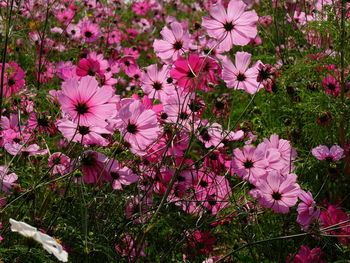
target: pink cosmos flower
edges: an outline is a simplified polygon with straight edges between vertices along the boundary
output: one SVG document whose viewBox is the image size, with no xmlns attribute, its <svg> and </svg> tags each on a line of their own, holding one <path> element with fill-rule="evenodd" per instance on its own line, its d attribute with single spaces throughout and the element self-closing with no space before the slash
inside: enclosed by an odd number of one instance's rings
<svg viewBox="0 0 350 263">
<path fill-rule="evenodd" d="M 142 223 L 147 221 L 152 213 L 151 209 L 153 205 L 153 201 L 149 196 L 145 195 L 140 195 L 136 196 L 132 196 L 128 197 L 125 207 L 125 217 L 129 219 L 130 218 L 132 217 L 134 222 L 138 223 Z M 140 210 L 141 207 L 141 212 Z"/>
<path fill-rule="evenodd" d="M 153 142 L 157 139 L 160 129 L 158 124 L 156 115 L 154 111 L 149 109 L 145 109 L 141 102 L 136 100 L 123 106 L 119 111 L 116 123 L 116 127 L 120 130 L 124 137 L 125 141 L 129 142 L 133 150 L 140 153 L 144 150 Z"/>
<path fill-rule="evenodd" d="M 86 17 L 79 21 L 78 25 L 80 28 L 80 32 L 82 37 L 84 38 L 85 42 L 94 42 L 99 39 L 99 38 L 101 35 L 101 33 L 99 25 L 91 22 L 88 18 L 86 18 Z"/>
<path fill-rule="evenodd" d="M 202 80 L 198 79 L 202 64 L 203 64 L 203 59 L 198 56 L 194 54 L 190 54 L 188 58 L 182 57 L 181 57 L 174 63 L 174 67 L 170 72 L 171 77 L 177 80 L 177 84 L 181 87 L 182 87 L 184 91 L 188 92 L 189 91 L 193 91 L 197 88 L 198 88 Z"/>
<path fill-rule="evenodd" d="M 62 61 L 57 63 L 55 69 L 57 76 L 63 80 L 67 80 L 71 78 L 76 78 L 77 76 L 75 71 L 75 67 L 71 61 L 67 61 L 67 62 Z"/>
<path fill-rule="evenodd" d="M 13 183 L 18 179 L 18 176 L 14 173 L 12 173 L 8 174 L 8 167 L 6 166 L 0 166 L 0 190 L 8 194 L 10 194 L 10 189 L 17 184 Z"/>
<path fill-rule="evenodd" d="M 197 138 L 200 141 L 204 144 L 205 148 L 209 148 L 212 146 L 217 147 L 221 147 L 223 146 L 222 139 L 224 135 L 223 134 L 222 126 L 218 123 L 214 123 L 210 125 L 206 120 L 202 120 L 195 124 L 195 125 L 198 132 L 199 133 Z"/>
<path fill-rule="evenodd" d="M 12 61 L 5 64 L 4 86 L 3 89 L 3 96 L 7 97 L 15 93 L 25 86 L 25 78 L 26 74 L 25 73 L 19 65 L 13 61 Z M 2 69 L 2 64 L 0 64 L 0 72 Z"/>
<path fill-rule="evenodd" d="M 148 12 L 151 6 L 151 5 L 148 1 L 144 1 L 142 2 L 138 2 L 133 5 L 132 10 L 133 11 L 138 15 L 146 15 Z"/>
<path fill-rule="evenodd" d="M 281 164 L 282 168 L 278 169 L 278 167 L 271 167 L 275 169 L 277 168 L 282 174 L 290 173 L 295 167 L 292 162 L 295 160 L 296 156 L 296 149 L 292 148 L 289 142 L 289 141 L 283 139 L 279 139 L 279 136 L 276 134 L 271 134 L 270 139 L 264 138 L 264 143 L 268 148 L 277 149 L 280 155 L 276 163 Z"/>
<path fill-rule="evenodd" d="M 78 142 L 84 145 L 92 145 L 107 146 L 110 142 L 105 138 L 101 135 L 107 135 L 112 133 L 111 131 L 104 128 L 98 126 L 88 125 L 78 125 L 78 124 L 66 119 L 62 119 L 57 122 L 57 126 L 59 130 L 65 138 L 69 141 Z"/>
<path fill-rule="evenodd" d="M 58 174 L 62 175 L 68 172 L 70 164 L 70 158 L 64 154 L 60 152 L 54 152 L 48 159 L 48 167 L 52 168 L 50 172 L 53 174 Z"/>
<path fill-rule="evenodd" d="M 87 55 L 87 58 L 84 58 L 79 61 L 76 70 L 76 74 L 81 77 L 89 75 L 90 76 L 95 76 L 96 74 L 99 76 L 103 76 L 107 69 L 109 65 L 108 61 L 104 59 L 104 58 L 102 54 L 97 54 L 96 52 L 92 52 Z"/>
<path fill-rule="evenodd" d="M 326 93 L 327 94 L 332 95 L 330 96 L 336 97 L 340 94 L 341 90 L 341 86 L 340 84 L 335 77 L 334 77 L 330 74 L 328 72 L 326 78 L 322 80 L 322 82 L 324 89 Z"/>
<path fill-rule="evenodd" d="M 119 245 L 119 244 L 115 246 L 115 250 L 119 252 L 122 256 L 126 258 L 129 263 L 133 262 L 138 252 L 138 257 L 146 257 L 145 250 L 145 245 L 140 249 L 135 240 L 131 235 L 127 235 L 121 239 L 121 245 Z"/>
<path fill-rule="evenodd" d="M 234 171 L 238 176 L 243 178 L 243 180 L 249 180 L 250 183 L 255 184 L 258 180 L 258 179 L 266 174 L 266 167 L 268 166 L 268 162 L 265 158 L 265 147 L 260 144 L 256 149 L 254 146 L 246 145 L 243 147 L 243 151 L 238 148 L 234 149 L 233 154 L 234 156 L 232 160 L 232 166 L 234 169 Z"/>
<path fill-rule="evenodd" d="M 227 12 L 221 3 L 214 5 L 209 8 L 210 15 L 214 18 L 213 19 L 205 17 L 202 18 L 202 25 L 207 31 L 210 36 L 220 41 L 219 48 L 222 51 L 229 51 L 233 45 L 238 45 L 243 46 L 249 43 L 251 39 L 255 37 L 257 33 L 257 28 L 256 23 L 258 20 L 258 14 L 254 11 L 245 11 L 247 5 L 241 0 L 231 0 L 228 5 Z"/>
<path fill-rule="evenodd" d="M 164 27 L 160 33 L 164 40 L 160 40 L 156 39 L 153 44 L 154 50 L 158 57 L 164 60 L 170 60 L 174 61 L 185 52 L 187 52 L 189 47 L 189 35 L 187 31 L 184 31 L 181 24 L 177 22 L 173 22 L 171 25 L 171 31 L 168 27 Z"/>
<path fill-rule="evenodd" d="M 237 52 L 235 55 L 235 65 L 233 65 L 231 61 L 226 57 L 223 62 L 223 66 L 222 77 L 226 84 L 228 88 L 233 88 L 237 90 L 245 90 L 249 94 L 253 94 L 259 91 L 263 86 L 258 83 L 257 79 L 259 68 L 258 66 L 260 62 L 255 63 L 251 68 L 248 68 L 249 64 L 250 64 L 251 54 L 244 52 Z"/>
<path fill-rule="evenodd" d="M 110 159 L 108 162 L 107 169 L 113 179 L 112 186 L 112 188 L 118 190 L 122 190 L 122 185 L 129 185 L 138 181 L 138 177 L 137 176 L 130 168 L 126 167 L 121 167 L 121 166 L 118 161 L 114 159 Z"/>
<path fill-rule="evenodd" d="M 104 154 L 89 150 L 84 152 L 81 158 L 81 167 L 83 174 L 82 180 L 83 179 L 85 183 L 94 183 L 100 185 L 102 184 L 102 181 L 108 182 L 112 181 L 112 178 L 110 174 L 107 170 L 105 164 L 107 160 L 107 158 Z"/>
<path fill-rule="evenodd" d="M 344 152 L 344 151 L 340 146 L 334 145 L 329 149 L 327 146 L 321 145 L 317 147 L 312 149 L 312 152 L 313 156 L 319 160 L 336 161 L 337 161 L 345 157 Z"/>
<path fill-rule="evenodd" d="M 69 24 L 66 29 L 66 31 L 69 37 L 74 40 L 78 40 L 81 36 L 80 28 L 79 25 L 71 24 Z"/>
<path fill-rule="evenodd" d="M 108 40 L 107 40 L 109 44 L 120 44 L 120 43 L 122 39 L 122 34 L 121 32 L 117 30 L 114 30 L 108 34 Z"/>
<path fill-rule="evenodd" d="M 320 209 L 316 207 L 316 204 L 311 193 L 312 192 L 306 192 L 302 190 L 301 190 L 299 194 L 299 198 L 302 202 L 298 204 L 297 212 L 298 210 L 298 216 L 296 221 L 301 225 L 303 230 L 307 231 L 309 226 L 313 219 L 318 219 L 318 218 L 320 214 Z"/>
<path fill-rule="evenodd" d="M 256 188 L 250 191 L 250 194 L 259 201 L 260 204 L 265 207 L 270 208 L 276 213 L 288 213 L 290 207 L 294 206 L 297 202 L 300 191 L 300 187 L 296 182 L 296 174 L 288 174 L 284 176 L 277 171 L 270 171 L 267 175 L 266 179 L 258 180 L 256 184 Z"/>
<path fill-rule="evenodd" d="M 134 77 L 134 75 L 140 71 L 139 67 L 134 57 L 129 55 L 123 57 L 118 61 L 120 66 L 129 77 Z"/>
<path fill-rule="evenodd" d="M 289 259 L 289 257 L 286 261 L 286 263 L 325 263 L 326 261 L 322 259 L 323 255 L 323 250 L 322 252 L 321 248 L 315 248 L 311 249 L 307 246 L 301 246 L 298 252 L 292 260 Z"/>
<path fill-rule="evenodd" d="M 153 64 L 146 68 L 146 73 L 143 73 L 141 79 L 141 87 L 144 92 L 151 98 L 157 99 L 161 101 L 164 101 L 166 97 L 167 97 L 174 93 L 174 86 L 166 80 L 170 77 L 168 68 L 165 64 L 158 72 L 157 64 Z"/>
<path fill-rule="evenodd" d="M 63 112 L 71 117 L 75 123 L 85 126 L 93 125 L 104 128 L 107 124 L 105 120 L 116 115 L 116 107 L 112 100 L 115 96 L 113 90 L 105 87 L 101 88 L 98 87 L 98 83 L 94 77 L 90 76 L 85 76 L 79 81 L 72 78 L 62 83 L 62 92 L 58 95 L 58 99 L 61 104 L 61 108 Z"/>
<path fill-rule="evenodd" d="M 336 225 L 337 229 L 333 230 L 329 230 L 325 232 L 328 234 L 333 235 L 345 236 L 349 236 L 350 232 L 350 228 L 349 217 L 341 208 L 341 207 L 334 205 L 328 205 L 327 210 L 323 210 L 321 211 L 320 220 L 320 224 L 324 227 L 330 227 Z M 349 238 L 347 237 L 338 237 L 338 239 L 342 244 L 347 245 L 349 244 Z"/>
</svg>

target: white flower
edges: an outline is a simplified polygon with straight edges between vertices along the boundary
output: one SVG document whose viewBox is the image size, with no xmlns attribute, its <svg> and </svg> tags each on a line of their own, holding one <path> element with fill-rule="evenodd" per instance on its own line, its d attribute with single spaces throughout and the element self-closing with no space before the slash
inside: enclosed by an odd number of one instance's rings
<svg viewBox="0 0 350 263">
<path fill-rule="evenodd" d="M 50 236 L 39 231 L 34 227 L 31 226 L 26 223 L 12 219 L 9 220 L 9 221 L 11 225 L 11 231 L 13 232 L 17 232 L 26 237 L 28 237 L 32 238 L 41 244 L 42 244 L 43 248 L 49 253 L 54 255 L 59 260 L 63 262 L 68 262 L 68 254 L 63 248 L 55 239 Z"/>
</svg>

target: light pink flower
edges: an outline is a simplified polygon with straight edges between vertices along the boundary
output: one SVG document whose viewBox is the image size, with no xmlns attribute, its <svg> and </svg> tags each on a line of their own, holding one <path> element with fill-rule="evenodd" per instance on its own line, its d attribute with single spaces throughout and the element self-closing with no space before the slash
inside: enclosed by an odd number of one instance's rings
<svg viewBox="0 0 350 263">
<path fill-rule="evenodd" d="M 93 145 L 106 146 L 110 143 L 106 138 L 102 137 L 103 134 L 107 135 L 112 133 L 111 131 L 101 127 L 90 125 L 78 125 L 78 124 L 66 119 L 62 119 L 57 122 L 57 126 L 59 130 L 65 138 L 69 141 L 78 142 L 84 145 Z"/>
<path fill-rule="evenodd" d="M 158 72 L 157 64 L 154 64 L 147 67 L 146 73 L 143 73 L 141 79 L 141 87 L 144 92 L 151 98 L 157 99 L 163 101 L 167 97 L 174 93 L 174 86 L 166 80 L 170 77 L 168 68 L 165 64 Z"/>
<path fill-rule="evenodd" d="M 250 63 L 251 54 L 244 52 L 237 52 L 235 55 L 235 65 L 227 58 L 224 59 L 223 64 L 222 77 L 226 84 L 228 88 L 233 88 L 237 90 L 244 90 L 249 94 L 253 94 L 259 91 L 259 90 L 264 87 L 257 82 L 257 78 L 259 70 L 259 62 L 255 63 L 251 68 L 248 68 Z"/>
<path fill-rule="evenodd" d="M 327 146 L 321 145 L 317 147 L 312 149 L 312 152 L 313 156 L 319 160 L 336 161 L 337 161 L 345 157 L 344 152 L 344 151 L 340 146 L 334 145 L 329 149 Z"/>
<path fill-rule="evenodd" d="M 227 12 L 221 3 L 211 6 L 209 9 L 210 14 L 213 18 L 213 19 L 205 17 L 202 18 L 202 25 L 207 31 L 210 36 L 220 41 L 219 48 L 222 51 L 229 51 L 233 45 L 238 45 L 243 46 L 249 43 L 251 39 L 255 37 L 257 33 L 257 28 L 256 23 L 258 19 L 257 13 L 253 10 L 254 11 L 245 11 L 247 5 L 243 1 L 239 0 L 231 0 L 228 5 Z"/>
<path fill-rule="evenodd" d="M 8 194 L 10 193 L 10 189 L 17 184 L 13 183 L 18 179 L 18 176 L 14 173 L 12 173 L 8 174 L 8 167 L 6 166 L 0 166 L 0 190 Z"/>
<path fill-rule="evenodd" d="M 112 188 L 118 190 L 122 190 L 122 185 L 129 185 L 138 181 L 138 177 L 137 176 L 130 168 L 126 167 L 121 167 L 121 166 L 118 161 L 114 159 L 110 159 L 108 162 L 107 169 L 113 179 L 112 186 Z"/>
<path fill-rule="evenodd" d="M 70 158 L 64 154 L 60 152 L 54 152 L 48 159 L 48 167 L 52 168 L 50 172 L 53 174 L 59 174 L 63 175 L 66 171 L 67 172 L 70 165 Z"/>
<path fill-rule="evenodd" d="M 170 60 L 174 61 L 185 52 L 188 51 L 189 43 L 189 36 L 188 32 L 183 29 L 181 24 L 177 22 L 173 22 L 171 25 L 171 31 L 168 27 L 164 27 L 160 33 L 164 39 L 162 40 L 156 39 L 153 44 L 154 50 L 158 57 L 164 60 Z"/>
<path fill-rule="evenodd" d="M 298 216 L 296 221 L 301 225 L 303 230 L 307 231 L 309 226 L 313 219 L 317 219 L 320 215 L 320 209 L 316 207 L 316 204 L 311 193 L 312 192 L 306 192 L 302 190 L 301 190 L 299 194 L 299 198 L 302 202 L 298 204 L 297 212 L 298 210 Z"/>
<path fill-rule="evenodd" d="M 250 184 L 251 183 L 255 185 L 258 179 L 266 174 L 266 167 L 268 166 L 268 162 L 265 157 L 265 147 L 262 145 L 256 148 L 253 146 L 245 145 L 242 150 L 238 148 L 234 149 L 233 154 L 234 156 L 232 160 L 232 164 L 234 171 L 238 176 L 243 178 L 243 180 L 249 180 Z"/>
<path fill-rule="evenodd" d="M 259 180 L 256 184 L 256 188 L 250 191 L 250 194 L 259 201 L 260 204 L 265 207 L 270 208 L 276 213 L 288 213 L 290 207 L 294 206 L 297 202 L 300 191 L 300 187 L 296 182 L 296 174 L 288 174 L 284 176 L 276 171 L 270 171 L 267 175 L 266 179 Z"/>
<path fill-rule="evenodd" d="M 97 24 L 93 23 L 86 17 L 79 21 L 78 26 L 80 27 L 80 31 L 81 35 L 85 41 L 86 42 L 94 42 L 99 39 L 99 38 L 101 35 L 100 26 Z"/>
<path fill-rule="evenodd" d="M 158 124 L 156 115 L 154 111 L 149 109 L 145 109 L 141 101 L 136 100 L 123 106 L 120 110 L 117 119 L 116 123 L 116 127 L 120 130 L 124 137 L 124 140 L 130 143 L 132 149 L 139 153 L 146 149 L 149 145 L 157 139 L 160 129 Z"/>
<path fill-rule="evenodd" d="M 104 128 L 107 124 L 105 120 L 116 115 L 116 108 L 115 103 L 111 102 L 115 96 L 113 90 L 105 87 L 101 88 L 98 87 L 98 83 L 94 77 L 88 76 L 84 76 L 79 82 L 74 79 L 70 79 L 62 83 L 62 93 L 58 94 L 58 99 L 61 104 L 61 108 L 63 112 L 71 117 L 74 122 L 84 126 L 96 125 L 96 126 Z"/>
</svg>

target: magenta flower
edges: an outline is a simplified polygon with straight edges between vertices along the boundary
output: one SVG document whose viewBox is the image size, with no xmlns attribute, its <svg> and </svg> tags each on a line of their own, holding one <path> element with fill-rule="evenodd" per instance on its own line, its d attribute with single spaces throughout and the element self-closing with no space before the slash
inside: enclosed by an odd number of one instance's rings
<svg viewBox="0 0 350 263">
<path fill-rule="evenodd" d="M 153 44 L 154 50 L 158 57 L 164 60 L 170 60 L 174 61 L 185 52 L 188 51 L 189 43 L 189 36 L 188 32 L 184 32 L 181 24 L 177 22 L 173 22 L 171 25 L 171 30 L 167 27 L 163 28 L 160 33 L 164 40 L 160 40 L 156 39 Z"/>
<path fill-rule="evenodd" d="M 318 209 L 311 193 L 312 192 L 306 192 L 302 190 L 301 190 L 299 194 L 299 198 L 302 202 L 298 204 L 297 212 L 298 210 L 298 216 L 296 221 L 301 225 L 303 230 L 307 231 L 309 226 L 313 219 L 317 219 L 320 215 L 320 209 Z"/>
<path fill-rule="evenodd" d="M 258 179 L 266 174 L 266 167 L 268 166 L 268 162 L 265 157 L 265 146 L 260 145 L 256 148 L 253 146 L 245 145 L 242 150 L 238 148 L 234 149 L 233 154 L 234 156 L 232 160 L 232 164 L 234 171 L 238 176 L 243 178 L 243 180 L 249 180 L 250 183 L 255 184 L 258 180 Z"/>
<path fill-rule="evenodd" d="M 116 123 L 116 127 L 120 130 L 124 137 L 125 141 L 129 142 L 135 152 L 140 153 L 144 150 L 153 142 L 157 139 L 159 134 L 160 130 L 155 112 L 149 109 L 145 109 L 141 101 L 136 100 L 123 106 L 120 110 L 117 119 Z"/>
<path fill-rule="evenodd" d="M 259 201 L 260 204 L 265 207 L 270 208 L 276 213 L 288 213 L 290 207 L 294 206 L 297 202 L 300 191 L 300 187 L 296 182 L 296 174 L 288 174 L 284 176 L 276 171 L 270 171 L 267 175 L 266 179 L 259 180 L 256 184 L 256 188 L 250 191 L 250 194 Z"/>
<path fill-rule="evenodd" d="M 322 82 L 325 92 L 330 95 L 334 97 L 336 97 L 340 94 L 341 90 L 341 86 L 340 83 L 330 74 L 328 72 L 326 78 L 322 80 Z"/>
<path fill-rule="evenodd" d="M 322 259 L 323 255 L 323 250 L 322 252 L 321 248 L 315 248 L 311 249 L 307 246 L 301 246 L 298 252 L 292 260 L 289 259 L 285 262 L 294 263 L 325 263 L 326 261 Z"/>
<path fill-rule="evenodd" d="M 133 11 L 137 14 L 135 15 L 146 15 L 148 12 L 151 6 L 151 5 L 148 1 L 144 1 L 142 2 L 138 2 L 133 5 L 132 10 Z"/>
<path fill-rule="evenodd" d="M 177 82 L 178 86 L 182 87 L 184 91 L 194 91 L 197 87 L 198 86 L 199 87 L 201 80 L 198 79 L 199 74 L 203 63 L 203 59 L 198 56 L 194 54 L 190 54 L 188 58 L 182 57 L 181 57 L 174 63 L 174 67 L 170 72 L 171 77 L 177 80 Z"/>
<path fill-rule="evenodd" d="M 313 156 L 319 160 L 326 160 L 331 162 L 333 161 L 337 161 L 345 157 L 344 152 L 344 151 L 340 146 L 334 145 L 329 149 L 327 146 L 321 145 L 317 147 L 312 149 L 312 152 Z"/>
<path fill-rule="evenodd" d="M 25 86 L 25 78 L 26 74 L 25 73 L 19 65 L 13 61 L 12 61 L 5 64 L 4 86 L 3 91 L 3 97 L 7 97 L 17 92 L 22 88 Z M 0 66 L 0 70 L 1 72 L 2 65 L 1 63 Z"/>
<path fill-rule="evenodd" d="M 88 76 L 86 75 L 93 76 L 97 75 L 99 76 L 103 76 L 107 69 L 109 65 L 108 61 L 104 59 L 102 54 L 98 54 L 95 52 L 91 52 L 87 57 L 80 60 L 76 69 L 76 74 L 79 76 Z"/>
<path fill-rule="evenodd" d="M 141 87 L 144 92 L 151 98 L 157 99 L 163 101 L 167 97 L 174 93 L 175 90 L 173 85 L 167 81 L 170 76 L 168 67 L 165 64 L 159 72 L 157 66 L 158 65 L 154 64 L 147 67 L 147 72 L 142 74 L 141 81 Z"/>
<path fill-rule="evenodd" d="M 334 235 L 339 235 L 338 240 L 345 245 L 349 245 L 349 239 L 348 237 L 350 233 L 350 228 L 349 217 L 341 208 L 341 207 L 334 205 L 329 205 L 326 210 L 322 210 L 320 216 L 320 222 L 321 226 L 325 227 L 330 227 L 335 225 L 339 228 L 338 229 L 326 231 L 327 234 Z M 340 237 L 343 236 L 345 237 Z"/>
<path fill-rule="evenodd" d="M 72 78 L 62 83 L 62 92 L 59 94 L 58 99 L 61 104 L 61 108 L 63 112 L 71 117 L 74 122 L 84 126 L 88 126 L 93 125 L 104 128 L 107 124 L 105 120 L 116 115 L 116 104 L 110 101 L 115 97 L 113 90 L 109 88 L 99 88 L 98 83 L 94 77 L 86 76 L 79 81 Z"/>
<path fill-rule="evenodd" d="M 105 164 L 107 160 L 106 156 L 104 154 L 89 150 L 84 152 L 81 158 L 81 168 L 83 173 L 83 177 L 82 178 L 85 183 L 93 183 L 101 185 L 103 180 L 104 181 L 109 182 L 113 180 L 110 174 L 107 170 Z"/>
<path fill-rule="evenodd" d="M 249 94 L 253 94 L 259 91 L 259 90 L 264 87 L 257 82 L 258 70 L 258 63 L 254 64 L 253 67 L 249 68 L 248 67 L 250 63 L 251 54 L 244 52 L 237 52 L 235 55 L 235 65 L 227 58 L 224 59 L 223 64 L 222 77 L 226 84 L 228 88 L 233 88 L 237 90 L 245 90 Z"/>
<path fill-rule="evenodd" d="M 202 26 L 208 31 L 208 35 L 220 41 L 219 48 L 222 51 L 228 51 L 235 45 L 243 46 L 249 43 L 251 39 L 256 37 L 257 32 L 257 28 L 256 23 L 258 20 L 258 14 L 254 11 L 245 11 L 247 5 L 243 1 L 239 0 L 231 0 L 228 5 L 227 12 L 223 5 L 219 3 L 210 7 L 209 10 L 210 14 L 213 18 L 213 19 L 205 17 L 202 18 Z"/>
</svg>

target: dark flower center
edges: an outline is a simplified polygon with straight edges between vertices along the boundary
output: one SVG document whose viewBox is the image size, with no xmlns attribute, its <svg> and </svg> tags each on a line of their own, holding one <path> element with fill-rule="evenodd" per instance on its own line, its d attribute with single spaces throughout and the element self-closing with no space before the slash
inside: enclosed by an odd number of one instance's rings
<svg viewBox="0 0 350 263">
<path fill-rule="evenodd" d="M 168 114 L 164 112 L 162 113 L 161 113 L 160 117 L 162 117 L 160 118 L 164 120 L 168 118 Z"/>
<path fill-rule="evenodd" d="M 207 129 L 203 129 L 200 134 L 203 140 L 206 141 L 210 141 L 211 137 L 208 132 Z"/>
<path fill-rule="evenodd" d="M 50 126 L 49 125 L 48 119 L 44 116 L 42 116 L 37 119 L 38 126 L 46 127 Z"/>
<path fill-rule="evenodd" d="M 93 34 L 89 31 L 86 31 L 85 33 L 85 37 L 89 38 L 92 37 Z"/>
<path fill-rule="evenodd" d="M 19 143 L 21 141 L 20 138 L 15 138 L 12 140 L 16 143 Z"/>
<path fill-rule="evenodd" d="M 90 133 L 90 130 L 88 126 L 80 126 L 79 125 L 78 130 L 81 135 L 86 135 Z"/>
<path fill-rule="evenodd" d="M 224 24 L 224 28 L 226 31 L 230 31 L 234 29 L 234 26 L 232 22 L 226 22 L 228 23 Z"/>
<path fill-rule="evenodd" d="M 75 30 L 71 30 L 71 34 L 74 35 L 76 34 L 76 31 Z"/>
<path fill-rule="evenodd" d="M 225 109 L 224 108 L 225 104 L 223 102 L 219 101 L 217 103 L 216 101 L 215 107 L 219 110 Z"/>
<path fill-rule="evenodd" d="M 336 89 L 335 85 L 331 84 L 328 84 L 328 89 L 333 91 L 334 90 Z"/>
<path fill-rule="evenodd" d="M 173 44 L 173 48 L 176 50 L 178 50 L 182 49 L 183 45 L 182 42 L 178 41 L 177 41 Z"/>
<path fill-rule="evenodd" d="M 79 112 L 77 113 L 80 114 L 85 114 L 89 112 L 89 107 L 85 104 L 87 103 L 80 103 L 80 102 L 76 105 L 75 106 L 75 111 Z"/>
<path fill-rule="evenodd" d="M 186 120 L 188 118 L 188 114 L 186 112 L 182 112 L 179 114 L 179 118 L 183 120 Z"/>
<path fill-rule="evenodd" d="M 324 159 L 328 162 L 333 162 L 333 158 L 329 156 Z"/>
<path fill-rule="evenodd" d="M 53 164 L 56 165 L 60 164 L 61 158 L 58 156 L 57 156 L 53 158 L 52 161 Z"/>
<path fill-rule="evenodd" d="M 202 187 L 204 187 L 208 186 L 208 183 L 204 181 L 202 181 L 198 184 Z"/>
<path fill-rule="evenodd" d="M 96 72 L 92 69 L 89 69 L 88 71 L 88 75 L 93 76 L 95 76 Z"/>
<path fill-rule="evenodd" d="M 11 86 L 15 84 L 15 80 L 11 78 L 10 80 L 9 78 L 8 85 Z"/>
<path fill-rule="evenodd" d="M 130 62 L 127 60 L 123 63 L 127 66 L 130 66 Z"/>
<path fill-rule="evenodd" d="M 244 163 L 244 167 L 248 169 L 254 167 L 254 162 L 250 160 L 246 160 Z"/>
<path fill-rule="evenodd" d="M 187 73 L 187 77 L 190 78 L 194 78 L 195 76 L 195 75 L 191 70 Z"/>
<path fill-rule="evenodd" d="M 278 192 L 273 192 L 272 197 L 273 199 L 277 201 L 280 200 L 281 200 L 282 195 Z"/>
<path fill-rule="evenodd" d="M 237 76 L 237 80 L 239 81 L 243 81 L 247 78 L 246 77 L 243 73 L 239 73 Z"/>
<path fill-rule="evenodd" d="M 156 82 L 153 84 L 153 88 L 156 90 L 161 90 L 162 88 L 162 84 L 158 82 Z"/>
<path fill-rule="evenodd" d="M 132 133 L 130 134 L 134 134 L 138 132 L 138 130 L 137 125 L 129 122 L 127 126 L 127 132 Z"/>
<path fill-rule="evenodd" d="M 170 76 L 168 79 L 167 77 L 167 83 L 169 83 L 169 84 L 173 82 L 173 80 Z"/>
<path fill-rule="evenodd" d="M 259 71 L 258 80 L 260 83 L 261 81 L 269 79 L 270 75 L 270 72 L 269 71 L 265 69 L 262 69 Z"/>
<path fill-rule="evenodd" d="M 110 174 L 113 179 L 116 180 L 120 178 L 120 177 L 119 173 L 115 172 L 111 172 Z"/>
<path fill-rule="evenodd" d="M 83 166 L 94 166 L 96 163 L 96 159 L 93 153 L 88 153 L 83 156 L 81 161 Z"/>
</svg>

